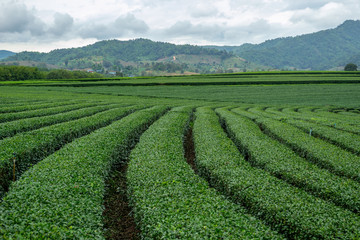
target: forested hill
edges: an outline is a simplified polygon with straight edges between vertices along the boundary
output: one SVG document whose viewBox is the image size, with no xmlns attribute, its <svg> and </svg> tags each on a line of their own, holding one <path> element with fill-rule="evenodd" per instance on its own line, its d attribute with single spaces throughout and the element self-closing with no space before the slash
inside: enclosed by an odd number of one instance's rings
<svg viewBox="0 0 360 240">
<path fill-rule="evenodd" d="M 101 56 L 108 60 L 117 59 L 128 62 L 133 61 L 133 62 L 140 61 L 155 61 L 162 58 L 180 54 L 205 55 L 209 55 L 220 56 L 224 58 L 232 56 L 232 54 L 224 51 L 220 51 L 213 49 L 207 49 L 196 46 L 188 45 L 178 45 L 161 42 L 156 42 L 145 39 L 138 39 L 129 41 L 109 40 L 101 41 L 94 44 L 79 48 L 63 49 L 54 50 L 49 53 L 27 52 L 22 52 L 6 60 L 12 60 L 22 61 L 32 59 L 30 60 L 44 62 L 52 64 L 56 64 L 74 59 L 78 59 L 86 57 Z"/>
<path fill-rule="evenodd" d="M 7 62 L 14 62 L 21 63 L 25 61 L 30 61 L 36 66 L 41 63 L 51 64 L 61 68 L 72 69 L 86 69 L 90 68 L 101 73 L 113 71 L 120 71 L 125 73 L 125 75 L 157 75 L 167 73 L 174 73 L 183 74 L 184 72 L 195 73 L 204 73 L 227 72 L 253 70 L 261 70 L 265 67 L 250 63 L 232 53 L 222 50 L 211 49 L 190 45 L 178 45 L 161 42 L 156 42 L 145 39 L 136 39 L 131 41 L 108 40 L 98 42 L 94 44 L 79 48 L 63 49 L 54 50 L 48 53 L 30 52 L 21 52 L 4 60 Z"/>
<path fill-rule="evenodd" d="M 249 61 L 279 69 L 288 68 L 319 70 L 326 70 L 337 67 L 342 67 L 351 61 L 360 64 L 360 21 L 348 20 L 336 28 L 299 36 L 293 37 L 280 38 L 266 41 L 260 44 L 246 44 L 239 46 L 212 47 L 221 50 L 231 51 L 243 58 Z"/>
<path fill-rule="evenodd" d="M 0 60 L 8 57 L 11 56 L 15 55 L 16 53 L 10 51 L 4 50 L 0 50 Z"/>
</svg>

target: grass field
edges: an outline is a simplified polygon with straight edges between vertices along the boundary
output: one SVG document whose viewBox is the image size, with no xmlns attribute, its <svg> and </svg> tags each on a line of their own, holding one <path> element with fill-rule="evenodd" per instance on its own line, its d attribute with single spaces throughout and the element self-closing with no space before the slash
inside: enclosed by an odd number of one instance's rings
<svg viewBox="0 0 360 240">
<path fill-rule="evenodd" d="M 336 72 L 271 72 L 236 74 L 77 81 L 73 80 L 5 82 L 0 83 L 0 239 L 360 239 L 360 74 Z"/>
</svg>

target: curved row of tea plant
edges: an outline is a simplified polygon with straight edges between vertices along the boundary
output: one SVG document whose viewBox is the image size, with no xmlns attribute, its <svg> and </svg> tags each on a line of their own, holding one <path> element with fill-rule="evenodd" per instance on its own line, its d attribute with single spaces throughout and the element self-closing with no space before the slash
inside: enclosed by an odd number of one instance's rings
<svg viewBox="0 0 360 240">
<path fill-rule="evenodd" d="M 27 103 L 13 104 L 5 106 L 1 106 L 0 109 L 0 113 L 12 113 L 26 111 L 34 110 L 39 109 L 43 109 L 60 106 L 62 105 L 62 106 L 71 104 L 82 103 L 79 101 L 62 101 L 60 102 L 43 102 Z"/>
<path fill-rule="evenodd" d="M 74 139 L 80 137 L 121 118 L 125 115 L 138 108 L 139 107 L 125 107 L 108 110 L 88 117 L 79 119 L 46 127 L 36 130 L 16 135 L 16 136 L 4 139 L 0 141 L 0 199 L 3 192 L 7 191 L 9 185 L 14 176 L 13 177 L 14 157 L 15 159 L 16 172 L 15 174 L 17 178 L 32 165 L 36 163 Z"/>
<path fill-rule="evenodd" d="M 360 110 L 354 108 L 354 110 L 344 111 L 346 110 L 338 112 L 337 113 L 337 114 L 345 116 L 354 116 L 359 117 L 360 111 Z"/>
<path fill-rule="evenodd" d="M 360 117 L 360 107 L 335 107 L 330 109 L 327 111 L 334 113 L 342 115 L 344 115 L 348 116 L 348 115 Z"/>
<path fill-rule="evenodd" d="M 260 169 L 252 167 L 242 156 L 233 142 L 228 138 L 219 124 L 219 120 L 215 113 L 209 110 L 205 113 L 201 112 L 197 112 L 194 126 L 194 131 L 196 151 L 196 161 L 199 166 L 212 184 L 232 198 L 234 201 L 247 207 L 250 212 L 265 221 L 275 229 L 277 229 L 291 239 L 334 239 L 338 238 L 349 239 L 355 239 L 360 237 L 360 217 L 353 213 L 311 195 L 300 189 L 290 185 L 279 179 Z M 224 120 L 229 133 L 234 139 L 238 128 L 232 127 L 237 124 L 237 115 L 226 110 L 218 109 L 216 111 Z M 265 150 L 259 146 L 259 151 Z"/>
<path fill-rule="evenodd" d="M 313 112 L 309 111 L 298 112 L 292 111 L 295 109 L 293 108 L 285 108 L 281 111 L 288 116 L 294 117 L 292 118 L 297 119 L 298 119 L 307 121 L 335 128 L 341 130 L 357 134 L 360 134 L 360 127 L 353 124 L 359 124 L 358 121 L 346 121 L 338 119 L 334 120 L 335 119 L 328 119 L 328 118 L 317 115 Z M 346 117 L 345 117 L 341 119 L 346 119 Z"/>
<path fill-rule="evenodd" d="M 30 104 L 40 104 L 49 103 L 46 101 L 31 99 L 21 99 L 23 100 L 17 99 L 12 99 L 6 98 L 2 96 L 0 96 L 0 108 L 14 107 L 17 106 L 24 106 Z"/>
<path fill-rule="evenodd" d="M 320 119 L 326 121 L 330 121 L 334 123 L 338 123 L 337 122 L 346 124 L 351 125 L 359 125 L 360 116 L 357 114 L 352 114 L 348 112 L 348 114 L 347 115 L 339 114 L 335 112 L 332 112 L 330 108 L 324 107 L 299 107 L 295 109 L 289 109 L 287 108 L 283 110 L 287 112 L 287 113 L 291 113 L 291 110 L 296 110 L 296 113 L 306 116 L 311 116 L 316 119 Z"/>
<path fill-rule="evenodd" d="M 129 152 L 129 148 L 143 131 L 155 120 L 166 111 L 166 107 L 155 107 L 150 109 L 140 110 L 122 119 L 68 144 L 33 167 L 23 175 L 21 179 L 14 183 L 0 206 L 0 238 L 9 239 L 104 239 L 102 217 L 105 181 L 113 164 L 121 160 L 121 158 Z"/>
<path fill-rule="evenodd" d="M 313 122 L 302 120 L 297 120 L 291 117 L 284 113 L 277 111 L 273 109 L 266 109 L 265 111 L 259 110 L 256 111 L 252 108 L 252 112 L 257 114 L 263 117 L 267 117 L 285 122 L 298 128 L 309 134 L 311 129 L 312 136 L 317 137 L 323 139 L 344 149 L 356 154 L 360 154 L 360 136 L 356 134 L 338 129 L 333 126 L 332 127 Z M 256 116 L 251 118 L 256 119 Z"/>
<path fill-rule="evenodd" d="M 60 103 L 58 106 L 44 109 L 40 109 L 22 112 L 8 113 L 0 114 L 0 123 L 12 121 L 20 119 L 45 116 L 61 113 L 74 110 L 79 109 L 86 107 L 96 106 L 97 105 L 101 105 L 101 103 L 80 103 L 76 104 L 66 104 L 63 107 Z"/>
<path fill-rule="evenodd" d="M 352 133 L 339 130 L 335 128 L 318 124 L 300 120 L 286 119 L 285 122 L 301 129 L 305 132 L 309 134 L 311 128 L 312 136 L 321 138 L 338 146 L 344 149 L 356 154 L 360 155 L 360 136 Z"/>
<path fill-rule="evenodd" d="M 227 119 L 231 123 L 232 130 L 234 133 L 233 140 L 245 155 L 248 156 L 248 161 L 254 166 L 262 168 L 271 174 L 283 180 L 325 200 L 329 200 L 337 205 L 348 209 L 354 212 L 360 212 L 360 184 L 353 180 L 335 175 L 326 170 L 321 168 L 314 164 L 299 156 L 289 148 L 268 136 L 262 132 L 258 125 L 248 118 L 224 110 L 220 110 L 224 113 L 226 113 Z M 241 111 L 237 108 L 235 113 L 249 115 L 246 111 Z"/>
<path fill-rule="evenodd" d="M 135 216 L 135 220 L 139 223 L 143 239 L 281 239 L 281 237 L 266 227 L 258 220 L 244 213 L 244 210 L 227 200 L 213 189 L 209 188 L 208 184 L 202 178 L 198 177 L 187 163 L 184 157 L 183 138 L 192 110 L 190 107 L 174 109 L 156 122 L 141 136 L 140 141 L 136 148 L 131 152 L 127 175 L 128 183 L 128 194 Z"/>
<path fill-rule="evenodd" d="M 18 133 L 28 131 L 55 124 L 59 123 L 73 120 L 92 115 L 96 113 L 104 111 L 114 107 L 117 105 L 101 105 L 99 106 L 90 107 L 86 107 L 76 110 L 72 110 L 68 112 L 52 115 L 40 117 L 27 118 L 4 123 L 0 123 L 0 139 L 7 138 L 5 137 L 10 137 Z"/>
<path fill-rule="evenodd" d="M 266 118 L 259 118 L 255 121 L 261 125 L 268 134 L 275 137 L 289 146 L 295 151 L 304 157 L 318 165 L 327 169 L 341 176 L 345 176 L 355 180 L 360 181 L 360 157 L 347 151 L 346 151 L 339 147 L 312 136 L 289 124 Z"/>
<path fill-rule="evenodd" d="M 336 122 L 336 120 L 347 122 L 349 123 L 347 124 L 359 124 L 360 116 L 357 114 L 351 114 L 343 115 L 332 112 L 325 108 L 317 108 L 312 110 L 308 108 L 299 108 L 298 112 L 308 114 L 310 113 L 315 115 L 316 116 L 328 119 L 332 119 L 333 120 Z"/>
</svg>

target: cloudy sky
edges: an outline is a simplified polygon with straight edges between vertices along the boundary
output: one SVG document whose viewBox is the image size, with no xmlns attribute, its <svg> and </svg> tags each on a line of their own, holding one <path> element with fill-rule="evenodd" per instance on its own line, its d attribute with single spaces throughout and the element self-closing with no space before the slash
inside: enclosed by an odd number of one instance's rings
<svg viewBox="0 0 360 240">
<path fill-rule="evenodd" d="M 47 52 L 54 49 L 83 46 L 105 39 L 114 39 L 125 40 L 139 38 L 148 38 L 155 41 L 162 41 L 180 44 L 186 43 L 200 45 L 240 45 L 244 43 L 259 43 L 268 39 L 304 34 L 335 27 L 347 19 L 360 20 L 360 0 L 251 0 L 124 0 L 0 0 L 0 49 L 9 50 L 17 52 L 26 50 Z"/>
</svg>

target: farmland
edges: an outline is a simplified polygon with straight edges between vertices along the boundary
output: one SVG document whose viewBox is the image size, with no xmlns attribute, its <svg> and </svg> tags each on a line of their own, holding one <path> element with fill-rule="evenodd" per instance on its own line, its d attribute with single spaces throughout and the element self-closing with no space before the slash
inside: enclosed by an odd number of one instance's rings
<svg viewBox="0 0 360 240">
<path fill-rule="evenodd" d="M 270 72 L 266 73 L 254 73 L 168 77 L 67 80 L 41 80 L 0 82 L 0 238 L 5 239 L 360 239 L 360 74 L 355 72 Z"/>
</svg>

